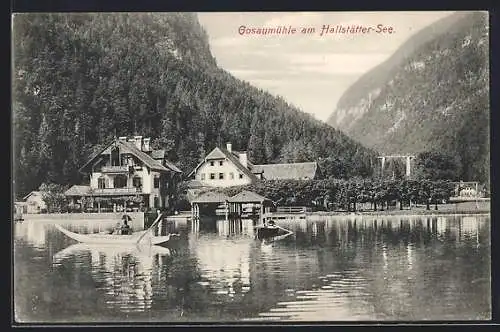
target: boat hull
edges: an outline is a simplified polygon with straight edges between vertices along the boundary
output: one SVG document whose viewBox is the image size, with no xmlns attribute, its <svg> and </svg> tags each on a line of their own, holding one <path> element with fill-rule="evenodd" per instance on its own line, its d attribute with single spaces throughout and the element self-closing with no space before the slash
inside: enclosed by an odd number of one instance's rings
<svg viewBox="0 0 500 332">
<path fill-rule="evenodd" d="M 278 227 L 261 227 L 257 229 L 257 236 L 260 238 L 266 238 L 273 237 L 277 236 L 280 230 Z"/>
<path fill-rule="evenodd" d="M 54 224 L 56 228 L 67 236 L 77 241 L 82 243 L 93 244 L 106 244 L 121 245 L 128 244 L 128 245 L 137 243 L 137 242 L 142 235 L 148 231 L 143 231 L 137 232 L 131 235 L 123 235 L 101 234 L 81 234 L 72 232 L 68 230 L 57 224 Z M 168 242 L 170 239 L 170 234 L 165 236 L 145 236 L 141 241 L 141 243 L 150 243 L 154 245 L 157 245 Z"/>
</svg>

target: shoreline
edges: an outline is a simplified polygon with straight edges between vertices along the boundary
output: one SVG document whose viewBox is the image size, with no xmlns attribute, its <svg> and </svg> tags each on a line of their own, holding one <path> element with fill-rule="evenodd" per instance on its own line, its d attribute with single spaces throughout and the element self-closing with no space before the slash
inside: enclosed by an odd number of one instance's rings
<svg viewBox="0 0 500 332">
<path fill-rule="evenodd" d="M 307 216 L 341 216 L 343 217 L 356 216 L 420 216 L 450 215 L 490 215 L 492 211 L 488 210 L 479 209 L 477 210 L 465 210 L 461 211 L 439 210 L 411 210 L 377 211 L 368 211 L 346 212 L 325 212 L 321 211 L 304 213 Z"/>
</svg>

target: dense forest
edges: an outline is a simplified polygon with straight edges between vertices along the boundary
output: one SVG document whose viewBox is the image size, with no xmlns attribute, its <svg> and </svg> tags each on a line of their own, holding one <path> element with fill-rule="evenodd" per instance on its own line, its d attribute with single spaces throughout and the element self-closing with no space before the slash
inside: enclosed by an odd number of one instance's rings
<svg viewBox="0 0 500 332">
<path fill-rule="evenodd" d="M 19 197 L 45 183 L 74 184 L 84 180 L 78 170 L 90 155 L 115 136 L 123 136 L 137 134 L 151 137 L 154 147 L 166 149 L 170 160 L 176 164 L 187 174 L 207 152 L 217 145 L 231 141 L 235 150 L 248 150 L 250 159 L 255 163 L 265 163 L 318 160 L 324 167 L 327 177 L 341 178 L 371 175 L 375 154 L 339 131 L 309 116 L 280 98 L 271 95 L 235 78 L 218 66 L 210 52 L 207 35 L 197 20 L 196 14 L 188 13 L 39 14 L 16 14 L 13 23 L 13 85 L 14 163 L 15 195 Z"/>
<path fill-rule="evenodd" d="M 329 123 L 343 129 L 345 133 L 367 146 L 383 153 L 442 153 L 448 155 L 452 161 L 460 166 L 458 177 L 466 181 L 489 182 L 490 157 L 489 142 L 489 57 L 488 14 L 483 12 L 454 14 L 417 33 L 396 52 L 396 56 L 366 74 L 347 91 L 340 101 Z"/>
</svg>

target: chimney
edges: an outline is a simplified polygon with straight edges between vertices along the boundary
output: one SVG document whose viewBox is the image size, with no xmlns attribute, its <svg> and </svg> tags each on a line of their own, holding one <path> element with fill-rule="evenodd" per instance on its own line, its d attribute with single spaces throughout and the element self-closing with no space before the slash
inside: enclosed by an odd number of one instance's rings
<svg viewBox="0 0 500 332">
<path fill-rule="evenodd" d="M 127 141 L 127 137 L 125 136 L 121 136 L 123 137 L 119 137 L 118 140 L 121 142 L 126 142 Z"/>
<path fill-rule="evenodd" d="M 226 145 L 226 149 L 230 152 L 232 152 L 232 144 L 231 143 L 227 143 Z"/>
<path fill-rule="evenodd" d="M 142 136 L 134 136 L 135 140 L 135 145 L 138 150 L 141 150 L 142 144 Z"/>
<path fill-rule="evenodd" d="M 151 150 L 150 147 L 150 140 L 152 140 L 148 137 L 149 138 L 144 138 L 143 141 L 143 151 L 149 152 Z"/>
<path fill-rule="evenodd" d="M 245 152 L 241 152 L 243 153 L 239 153 L 239 160 L 242 165 L 246 168 L 248 168 L 248 164 L 247 153 Z"/>
</svg>

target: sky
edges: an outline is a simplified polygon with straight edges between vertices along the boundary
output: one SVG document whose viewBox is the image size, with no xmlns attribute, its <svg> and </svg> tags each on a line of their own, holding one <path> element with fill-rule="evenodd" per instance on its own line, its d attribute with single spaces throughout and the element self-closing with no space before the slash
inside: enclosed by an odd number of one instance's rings
<svg viewBox="0 0 500 332">
<path fill-rule="evenodd" d="M 412 35 L 421 29 L 448 15 L 453 12 L 252 12 L 238 13 L 198 13 L 199 20 L 209 35 L 210 48 L 220 67 L 230 72 L 236 77 L 273 94 L 281 96 L 290 103 L 321 120 L 326 121 L 334 110 L 339 99 L 346 90 L 351 85 L 363 74 L 387 59 Z M 376 29 L 379 24 L 387 28 L 392 27 L 392 33 L 378 33 L 372 29 L 369 33 L 343 34 L 330 33 L 321 35 L 324 25 L 334 29 L 338 25 L 346 27 L 359 25 L 363 27 Z M 293 34 L 262 35 L 239 33 L 241 25 L 247 28 L 277 28 L 282 26 L 295 28 L 297 32 Z M 314 33 L 300 34 L 301 28 L 315 28 Z"/>
</svg>

